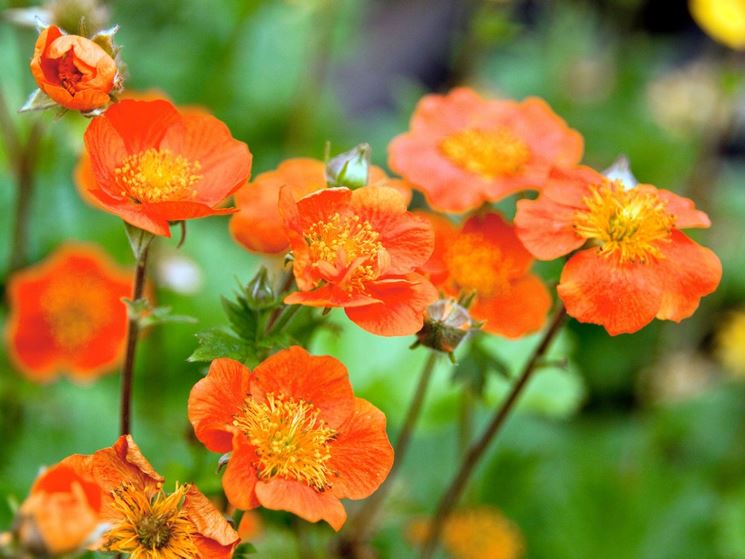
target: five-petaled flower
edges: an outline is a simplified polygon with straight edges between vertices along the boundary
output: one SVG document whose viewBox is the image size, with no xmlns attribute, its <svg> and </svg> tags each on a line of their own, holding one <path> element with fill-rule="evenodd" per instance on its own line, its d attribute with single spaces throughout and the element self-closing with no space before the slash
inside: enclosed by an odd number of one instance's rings
<svg viewBox="0 0 745 559">
<path fill-rule="evenodd" d="M 188 413 L 198 439 L 211 451 L 231 454 L 223 479 L 223 486 L 230 503 L 241 509 L 251 509 L 260 505 L 270 509 L 289 511 L 311 522 L 325 520 L 336 530 L 340 529 L 347 516 L 340 499 L 363 499 L 373 493 L 385 479 L 393 463 L 393 452 L 387 437 L 385 416 L 369 402 L 354 396 L 346 368 L 337 360 L 328 356 L 312 356 L 297 345 L 269 357 L 252 371 L 232 359 L 216 359 L 211 365 L 208 376 L 195 385 L 189 398 Z"/>
<path fill-rule="evenodd" d="M 85 133 L 86 147 L 91 157 L 97 187 L 91 192 L 107 210 L 117 215 L 130 224 L 157 235 L 170 236 L 169 222 L 173 222 L 233 212 L 216 206 L 246 182 L 250 173 L 252 156 L 245 144 L 234 139 L 225 125 L 214 117 L 194 111 L 179 112 L 170 102 L 164 100 L 148 101 L 124 100 L 112 106 L 101 116 L 93 119 Z"/>
<path fill-rule="evenodd" d="M 330 188 L 313 193 L 296 202 L 290 188 L 282 188 L 280 195 L 280 210 L 294 258 L 293 269 L 299 290 L 286 297 L 285 303 L 324 307 L 343 307 L 351 320 L 364 329 L 379 335 L 393 336 L 413 334 L 421 328 L 426 307 L 437 298 L 437 290 L 421 275 L 413 272 L 431 256 L 434 243 L 432 228 L 426 220 L 407 211 L 405 201 L 397 191 L 389 187 L 369 186 L 352 191 L 346 188 Z"/>
<path fill-rule="evenodd" d="M 239 211 L 231 218 L 230 229 L 234 238 L 249 250 L 256 252 L 272 254 L 284 252 L 288 249 L 289 244 L 278 209 L 279 193 L 283 186 L 288 187 L 297 199 L 326 187 L 325 162 L 307 158 L 296 158 L 284 161 L 276 169 L 262 173 L 251 182 L 237 191 L 235 195 L 235 203 Z M 407 206 L 411 198 L 411 190 L 404 180 L 389 178 L 380 167 L 371 166 L 369 172 L 369 184 L 394 188 L 401 193 Z"/>
<path fill-rule="evenodd" d="M 68 109 L 80 111 L 89 111 L 103 107 L 110 102 L 110 94 L 115 85 L 118 72 L 116 62 L 103 48 L 91 40 L 80 36 L 63 34 L 59 27 L 52 25 L 42 31 L 37 40 L 30 65 L 31 71 L 39 88 L 58 104 Z"/>
<path fill-rule="evenodd" d="M 588 245 L 572 256 L 563 269 L 558 291 L 569 315 L 581 321 L 603 325 L 611 335 L 638 331 L 655 318 L 679 321 L 693 314 L 701 298 L 715 290 L 721 278 L 721 263 L 712 251 L 697 244 L 679 230 L 685 228 L 710 226 L 707 214 L 695 209 L 694 203 L 671 192 L 642 183 L 630 188 L 619 180 L 610 180 L 586 166 L 569 171 L 555 171 L 538 200 L 519 200 L 516 221 L 518 235 L 526 247 L 537 259 L 552 260 Z"/>
<path fill-rule="evenodd" d="M 485 331 L 511 338 L 517 338 L 536 331 L 542 327 L 551 306 L 551 298 L 545 286 L 538 276 L 530 272 L 533 261 L 531 254 L 525 249 L 515 234 L 514 228 L 495 212 L 473 216 L 459 228 L 443 217 L 430 215 L 436 238 L 435 249 L 432 256 L 422 269 L 436 286 L 452 297 L 473 298 L 469 310 L 471 317 L 484 322 L 482 327 Z"/>
<path fill-rule="evenodd" d="M 77 380 L 91 379 L 113 368 L 123 357 L 127 323 L 127 312 L 121 298 L 131 296 L 132 284 L 130 274 L 116 267 L 100 249 L 90 245 L 65 244 L 45 262 L 18 272 L 11 277 L 9 284 L 9 296 L 11 311 L 6 330 L 9 353 L 16 366 L 32 380 L 45 381 L 52 379 L 59 371 L 64 371 Z"/>
<path fill-rule="evenodd" d="M 579 163 L 583 150 L 583 139 L 579 133 L 571 129 L 540 99 L 530 98 L 520 102 L 509 100 L 486 100 L 469 88 L 457 88 L 445 95 L 427 94 L 418 104 L 411 120 L 410 131 L 394 138 L 389 146 L 389 164 L 392 169 L 424 193 L 430 206 L 441 212 L 462 213 L 526 189 L 541 189 L 552 167 L 569 167 Z"/>
</svg>

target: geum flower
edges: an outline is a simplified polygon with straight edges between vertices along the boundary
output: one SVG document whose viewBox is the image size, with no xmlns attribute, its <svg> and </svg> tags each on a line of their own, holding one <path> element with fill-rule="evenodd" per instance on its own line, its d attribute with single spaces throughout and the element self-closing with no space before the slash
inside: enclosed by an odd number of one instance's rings
<svg viewBox="0 0 745 559">
<path fill-rule="evenodd" d="M 293 256 L 293 271 L 299 290 L 285 297 L 285 303 L 324 307 L 343 307 L 351 320 L 364 329 L 378 335 L 393 336 L 413 334 L 422 328 L 425 307 L 437 298 L 437 290 L 421 275 L 413 272 L 427 261 L 433 249 L 434 239 L 431 227 L 427 221 L 406 211 L 406 202 L 396 190 L 387 187 L 369 186 L 352 191 L 346 188 L 329 188 L 310 194 L 296 202 L 290 189 L 282 188 L 280 195 L 280 208 Z"/>
<path fill-rule="evenodd" d="M 691 240 L 680 229 L 692 227 L 706 228 L 710 225 L 708 215 L 695 209 L 693 201 L 644 183 L 631 187 L 618 180 L 611 180 L 587 167 L 579 167 L 570 171 L 555 171 L 537 200 L 520 200 L 517 205 L 516 223 L 518 235 L 525 246 L 537 259 L 550 260 L 582 249 L 572 255 L 563 269 L 558 291 L 569 315 L 580 321 L 603 325 L 611 335 L 636 332 L 655 318 L 679 322 L 693 314 L 701 298 L 715 290 L 721 278 L 721 263 L 714 253 Z"/>
<path fill-rule="evenodd" d="M 10 314 L 6 328 L 7 347 L 12 361 L 28 378 L 38 381 L 52 380 L 59 371 L 64 371 L 77 381 L 90 380 L 115 367 L 123 358 L 127 324 L 127 310 L 121 298 L 131 296 L 132 286 L 131 274 L 115 266 L 101 250 L 92 245 L 66 244 L 42 263 L 18 272 L 11 276 L 8 289 L 10 306 Z"/>
<path fill-rule="evenodd" d="M 346 520 L 346 513 L 340 499 L 363 499 L 373 493 L 386 478 L 393 462 L 393 452 L 387 437 L 385 416 L 369 402 L 354 396 L 346 368 L 337 360 L 328 356 L 312 356 L 300 347 L 294 346 L 269 357 L 252 371 L 240 363 L 229 359 L 216 359 L 211 365 L 208 375 L 194 386 L 189 398 L 188 413 L 198 439 L 212 452 L 231 453 L 222 483 L 230 503 L 240 509 L 252 509 L 260 505 L 269 509 L 289 511 L 311 522 L 326 520 L 337 532 Z"/>
<path fill-rule="evenodd" d="M 485 99 L 469 88 L 456 88 L 445 95 L 429 94 L 420 100 L 411 119 L 410 130 L 394 138 L 389 146 L 389 167 L 423 192 L 431 208 L 445 213 L 462 213 L 477 208 L 487 202 L 494 202 L 518 191 L 542 188 L 552 167 L 569 167 L 578 164 L 583 154 L 583 136 L 571 129 L 542 99 L 532 98 L 521 101 Z"/>
<path fill-rule="evenodd" d="M 552 302 L 547 289 L 539 277 L 529 271 L 533 262 L 531 254 L 525 249 L 515 234 L 514 228 L 497 213 L 483 213 L 470 218 L 461 227 L 457 227 L 443 217 L 428 215 L 435 232 L 435 249 L 432 256 L 421 270 L 430 277 L 434 285 L 453 298 L 472 299 L 469 311 L 473 319 L 483 321 L 482 330 L 510 338 L 517 338 L 539 330 L 544 323 Z"/>
<path fill-rule="evenodd" d="M 230 220 L 230 230 L 236 241 L 251 251 L 269 254 L 281 253 L 289 249 L 289 243 L 278 208 L 280 189 L 284 186 L 290 189 L 296 199 L 326 187 L 325 162 L 308 158 L 294 158 L 282 162 L 276 169 L 262 173 L 235 193 L 235 203 L 238 211 Z M 380 167 L 371 166 L 369 172 L 369 185 L 394 187 L 403 197 L 407 206 L 411 198 L 411 188 L 402 180 L 389 178 Z"/>
<path fill-rule="evenodd" d="M 246 182 L 250 173 L 252 156 L 245 144 L 234 139 L 225 125 L 213 116 L 193 111 L 180 112 L 166 100 L 146 101 L 123 100 L 109 108 L 103 115 L 92 120 L 85 134 L 86 148 L 90 155 L 97 186 L 91 192 L 100 202 L 103 207 L 128 223 L 157 235 L 170 236 L 169 223 L 220 214 L 233 213 L 233 209 L 215 207 Z"/>
<path fill-rule="evenodd" d="M 55 102 L 68 109 L 82 111 L 89 111 L 103 107 L 109 103 L 111 90 L 115 87 L 118 72 L 116 61 L 99 45 L 87 38 L 75 35 L 66 35 L 55 25 L 51 25 L 42 31 L 37 40 L 30 65 L 31 71 L 39 88 Z"/>
</svg>

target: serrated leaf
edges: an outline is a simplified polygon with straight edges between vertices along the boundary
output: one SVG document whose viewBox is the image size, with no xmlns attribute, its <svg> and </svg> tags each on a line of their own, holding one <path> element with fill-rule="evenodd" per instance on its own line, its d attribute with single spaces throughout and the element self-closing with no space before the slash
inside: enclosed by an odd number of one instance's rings
<svg viewBox="0 0 745 559">
<path fill-rule="evenodd" d="M 248 340 L 253 340 L 257 338 L 259 316 L 256 311 L 251 310 L 243 297 L 238 296 L 236 301 L 232 301 L 222 296 L 221 301 L 231 327 L 241 338 Z"/>
<path fill-rule="evenodd" d="M 253 359 L 255 355 L 255 350 L 245 341 L 237 337 L 230 333 L 220 329 L 213 329 L 196 334 L 198 341 L 198 346 L 194 351 L 187 359 L 190 362 L 208 362 L 221 357 L 228 357 L 243 362 Z"/>
</svg>

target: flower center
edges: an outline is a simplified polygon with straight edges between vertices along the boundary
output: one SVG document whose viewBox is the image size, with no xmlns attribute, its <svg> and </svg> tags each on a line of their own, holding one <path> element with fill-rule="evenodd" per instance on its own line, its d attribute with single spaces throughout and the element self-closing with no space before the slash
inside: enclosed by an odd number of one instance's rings
<svg viewBox="0 0 745 559">
<path fill-rule="evenodd" d="M 324 276 L 343 274 L 342 276 L 332 278 L 350 289 L 363 287 L 364 282 L 377 278 L 378 273 L 377 257 L 382 247 L 379 231 L 374 230 L 369 222 L 356 215 L 342 218 L 339 213 L 335 213 L 326 221 L 319 221 L 310 226 L 305 234 L 310 251 L 311 259 Z"/>
<path fill-rule="evenodd" d="M 198 551 L 192 539 L 195 528 L 181 508 L 189 485 L 177 486 L 173 494 L 167 495 L 161 491 L 149 499 L 143 490 L 139 490 L 131 483 L 124 483 L 112 492 L 113 507 L 116 512 L 118 521 L 105 536 L 103 547 L 104 551 L 129 553 L 133 557 L 140 557 L 150 559 L 185 559 L 198 556 Z"/>
<path fill-rule="evenodd" d="M 502 176 L 514 175 L 520 171 L 530 158 L 530 150 L 526 143 L 505 128 L 489 131 L 482 130 L 475 128 L 469 128 L 447 136 L 439 145 L 441 152 L 455 165 L 489 180 Z"/>
<path fill-rule="evenodd" d="M 503 256 L 501 252 L 480 233 L 461 233 L 445 252 L 445 262 L 453 283 L 463 292 L 475 292 L 480 296 L 491 296 L 503 292 L 509 286 L 510 263 Z"/>
<path fill-rule="evenodd" d="M 74 63 L 74 55 L 72 47 L 59 61 L 57 73 L 61 85 L 73 96 L 77 91 L 77 84 L 83 79 L 83 73 L 78 69 Z"/>
<path fill-rule="evenodd" d="M 660 243 L 669 242 L 671 231 L 675 224 L 674 216 L 667 211 L 665 203 L 654 193 L 633 188 L 626 191 L 621 181 L 612 181 L 591 188 L 590 194 L 583 199 L 587 209 L 579 211 L 575 214 L 573 224 L 575 232 L 581 237 L 595 241 L 600 244 L 599 255 L 608 257 L 617 253 L 620 263 L 633 262 L 645 263 L 652 259 L 663 258 L 660 248 Z"/>
<path fill-rule="evenodd" d="M 336 434 L 320 417 L 320 410 L 311 403 L 269 393 L 265 403 L 248 398 L 241 412 L 234 419 L 234 424 L 245 433 L 258 454 L 260 467 L 259 478 L 266 479 L 280 477 L 303 482 L 318 490 L 327 489 L 330 471 L 327 464 L 331 456 L 329 444 Z"/>
<path fill-rule="evenodd" d="M 73 351 L 83 347 L 93 339 L 97 332 L 109 319 L 109 295 L 104 285 L 100 280 L 90 277 L 62 278 L 54 280 L 40 298 L 40 305 L 55 344 L 61 349 Z"/>
<path fill-rule="evenodd" d="M 149 148 L 144 151 L 127 157 L 121 165 L 115 169 L 116 180 L 121 189 L 121 196 L 132 198 L 135 202 L 154 203 L 168 201 L 181 201 L 191 199 L 196 195 L 196 191 L 193 187 L 202 177 L 199 173 L 201 169 L 200 161 L 191 161 L 182 156 L 173 154 L 169 149 L 159 149 Z"/>
</svg>

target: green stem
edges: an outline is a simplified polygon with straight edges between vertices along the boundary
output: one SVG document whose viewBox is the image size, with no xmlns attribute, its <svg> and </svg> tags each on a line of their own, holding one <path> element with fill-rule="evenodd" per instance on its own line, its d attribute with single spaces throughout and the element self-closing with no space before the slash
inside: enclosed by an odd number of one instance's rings
<svg viewBox="0 0 745 559">
<path fill-rule="evenodd" d="M 456 475 L 447 490 L 440 499 L 428 536 L 423 545 L 420 559 L 431 559 L 437 548 L 442 529 L 446 520 L 458 501 L 475 468 L 505 423 L 517 400 L 536 369 L 542 357 L 546 352 L 559 331 L 566 317 L 566 311 L 562 305 L 556 313 L 549 327 L 513 385 L 510 392 L 479 439 L 471 446 L 464 458 Z"/>
</svg>

